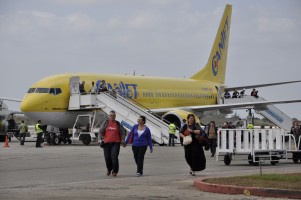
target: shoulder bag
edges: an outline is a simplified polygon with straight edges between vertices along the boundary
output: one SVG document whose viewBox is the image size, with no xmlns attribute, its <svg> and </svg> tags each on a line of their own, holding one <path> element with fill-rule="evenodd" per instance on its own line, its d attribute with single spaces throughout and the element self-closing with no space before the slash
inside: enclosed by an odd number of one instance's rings
<svg viewBox="0 0 301 200">
<path fill-rule="evenodd" d="M 184 145 L 188 145 L 192 143 L 192 138 L 190 134 L 186 136 L 183 138 L 183 143 Z"/>
</svg>

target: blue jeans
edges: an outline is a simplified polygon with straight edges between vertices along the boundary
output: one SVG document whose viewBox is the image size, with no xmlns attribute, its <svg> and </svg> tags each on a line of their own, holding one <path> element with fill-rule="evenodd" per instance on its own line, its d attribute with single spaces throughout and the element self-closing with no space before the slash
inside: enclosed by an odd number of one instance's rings
<svg viewBox="0 0 301 200">
<path fill-rule="evenodd" d="M 106 165 L 108 172 L 116 173 L 117 174 L 119 170 L 119 162 L 118 158 L 120 150 L 120 143 L 106 143 L 104 146 L 104 154 Z"/>
<path fill-rule="evenodd" d="M 24 145 L 25 139 L 25 137 L 26 133 L 20 133 L 19 135 L 20 141 L 20 145 Z"/>
<path fill-rule="evenodd" d="M 175 146 L 174 141 L 175 135 L 173 134 L 169 134 L 169 145 L 170 147 L 172 142 L 172 146 Z"/>
</svg>

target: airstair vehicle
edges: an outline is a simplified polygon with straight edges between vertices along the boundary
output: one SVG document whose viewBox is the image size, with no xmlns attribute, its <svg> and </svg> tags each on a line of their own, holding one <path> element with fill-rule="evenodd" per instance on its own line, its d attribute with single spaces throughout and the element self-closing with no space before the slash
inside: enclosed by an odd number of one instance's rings
<svg viewBox="0 0 301 200">
<path fill-rule="evenodd" d="M 300 158 L 297 154 L 301 152 L 300 148 L 300 142 L 301 136 L 300 136 L 298 144 L 296 142 L 296 138 L 290 134 L 286 134 L 286 130 L 276 128 L 274 129 L 219 129 L 217 139 L 216 160 L 218 161 L 220 156 L 223 156 L 225 165 L 229 165 L 236 155 L 248 155 L 248 160 L 249 164 L 254 165 L 259 165 L 259 162 L 267 161 L 274 165 L 278 163 L 280 159 L 285 159 L 292 158 L 296 164 Z M 292 157 L 289 157 L 288 153 L 292 153 Z M 288 137 L 288 141 L 284 138 Z"/>
<path fill-rule="evenodd" d="M 290 131 L 290 129 L 292 125 L 292 119 L 276 107 L 273 105 L 266 105 L 268 106 L 258 107 L 260 106 L 255 106 L 254 109 L 258 114 L 260 114 L 269 120 L 280 128 L 285 130 L 286 131 Z M 253 102 L 267 101 L 264 98 L 260 97 L 256 98 L 253 96 L 245 95 L 244 97 L 240 98 L 234 98 L 224 99 L 224 104 L 233 103 Z"/>
<path fill-rule="evenodd" d="M 90 93 L 84 94 L 80 94 L 79 89 L 79 77 L 72 77 L 70 80 L 70 91 L 69 110 L 88 110 L 95 111 L 90 115 L 78 116 L 75 124 L 73 130 L 73 140 L 82 140 L 84 144 L 88 144 L 97 138 L 97 132 L 99 129 L 99 122 L 95 119 L 99 119 L 99 117 L 95 117 L 96 110 L 101 110 L 107 114 L 113 109 L 116 113 L 116 120 L 120 121 L 121 123 L 127 131 L 130 131 L 133 125 L 137 123 L 137 120 L 141 114 L 146 117 L 146 125 L 150 128 L 152 135 L 152 139 L 159 144 L 163 145 L 168 143 L 169 133 L 169 129 L 168 124 L 158 117 L 151 113 L 148 109 L 144 108 L 136 103 L 118 94 L 113 94 L 110 92 L 103 92 L 94 94 Z M 90 124 L 90 129 L 85 128 L 86 124 Z M 82 126 L 81 121 L 85 121 L 85 126 Z M 106 117 L 101 117 L 102 121 L 106 120 Z M 178 135 L 178 131 L 176 134 Z"/>
</svg>

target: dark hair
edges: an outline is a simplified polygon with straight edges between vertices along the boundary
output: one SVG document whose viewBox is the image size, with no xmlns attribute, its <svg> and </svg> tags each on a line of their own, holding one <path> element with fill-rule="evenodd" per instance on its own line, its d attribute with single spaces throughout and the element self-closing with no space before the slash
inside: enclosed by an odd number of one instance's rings
<svg viewBox="0 0 301 200">
<path fill-rule="evenodd" d="M 146 117 L 144 116 L 140 116 L 140 117 L 144 123 L 145 125 L 146 121 Z"/>
<path fill-rule="evenodd" d="M 195 116 L 192 114 L 188 114 L 187 119 L 187 120 L 192 116 L 195 120 Z"/>
</svg>

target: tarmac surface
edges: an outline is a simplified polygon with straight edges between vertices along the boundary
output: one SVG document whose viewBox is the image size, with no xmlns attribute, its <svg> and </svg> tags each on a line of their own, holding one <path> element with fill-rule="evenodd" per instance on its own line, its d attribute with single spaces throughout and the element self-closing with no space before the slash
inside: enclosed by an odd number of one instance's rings
<svg viewBox="0 0 301 200">
<path fill-rule="evenodd" d="M 210 152 L 206 151 L 207 167 L 203 172 L 197 172 L 195 177 L 189 175 L 189 169 L 184 157 L 184 150 L 179 144 L 175 147 L 158 146 L 154 145 L 154 151 L 151 155 L 148 150 L 145 157 L 144 166 L 144 175 L 141 177 L 136 177 L 136 166 L 134 162 L 131 146 L 125 148 L 121 147 L 119 158 L 120 170 L 117 177 L 106 176 L 106 170 L 103 151 L 98 145 L 94 144 L 87 146 L 80 144 L 49 146 L 45 146 L 42 148 L 35 148 L 35 143 L 29 142 L 21 147 L 15 138 L 9 143 L 10 147 L 3 147 L 3 143 L 0 143 L 0 199 L 135 199 L 187 199 L 192 200 L 196 199 L 227 200 L 254 200 L 263 199 L 268 200 L 276 198 L 261 197 L 244 195 L 245 194 L 232 195 L 204 192 L 194 187 L 194 181 L 206 178 L 215 177 L 259 174 L 259 167 L 248 165 L 247 156 L 237 156 L 228 167 L 221 161 L 217 162 L 214 157 L 210 157 Z M 291 159 L 282 161 L 273 167 L 270 163 L 265 163 L 262 168 L 263 173 L 287 173 L 300 172 L 301 164 L 294 164 Z"/>
</svg>

